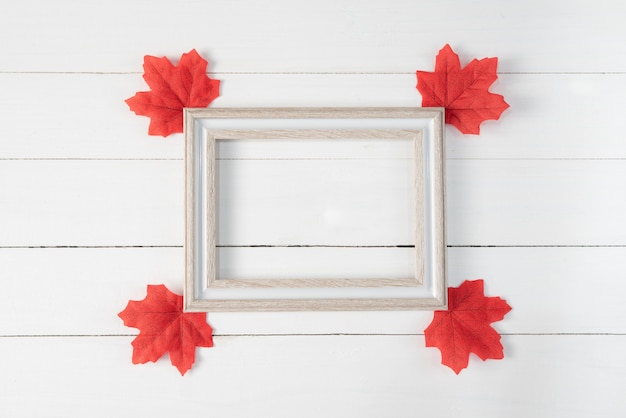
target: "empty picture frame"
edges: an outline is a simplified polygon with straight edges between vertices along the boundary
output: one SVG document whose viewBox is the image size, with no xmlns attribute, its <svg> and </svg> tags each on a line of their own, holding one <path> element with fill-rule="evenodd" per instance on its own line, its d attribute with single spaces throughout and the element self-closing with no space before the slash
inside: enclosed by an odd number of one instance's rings
<svg viewBox="0 0 626 418">
<path fill-rule="evenodd" d="M 185 254 L 186 265 L 184 298 L 186 311 L 334 311 L 443 309 L 447 302 L 445 219 L 444 142 L 444 109 L 435 108 L 203 108 L 185 109 L 186 225 Z"/>
</svg>

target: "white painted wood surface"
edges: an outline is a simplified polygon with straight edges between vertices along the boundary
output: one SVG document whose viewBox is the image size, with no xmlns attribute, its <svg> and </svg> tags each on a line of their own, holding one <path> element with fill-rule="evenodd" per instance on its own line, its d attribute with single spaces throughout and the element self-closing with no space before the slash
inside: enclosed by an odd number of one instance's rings
<svg viewBox="0 0 626 418">
<path fill-rule="evenodd" d="M 0 364 L 6 384 L 0 395 L 0 407 L 5 416 L 34 417 L 164 417 L 179 416 L 184 412 L 230 417 L 394 417 L 415 417 L 418 412 L 427 416 L 512 417 L 544 416 L 617 417 L 626 407 L 623 389 L 626 384 L 626 336 L 563 336 L 505 335 L 502 340 L 508 350 L 506 361 L 479 364 L 457 376 L 439 364 L 439 356 L 435 349 L 424 349 L 424 336 L 360 336 L 240 337 L 216 337 L 214 348 L 198 350 L 195 369 L 182 378 L 166 359 L 156 364 L 128 366 L 128 336 L 114 336 L 2 338 Z"/>
<path fill-rule="evenodd" d="M 421 414 L 442 417 L 624 417 L 626 306 L 623 302 L 626 265 L 626 183 L 626 117 L 626 34 L 624 5 L 610 0 L 587 1 L 464 2 L 320 0 L 315 2 L 197 1 L 170 2 L 163 0 L 88 2 L 5 1 L 0 10 L 0 272 L 0 417 L 40 417 L 216 415 L 222 417 L 273 416 L 406 417 Z M 466 64 L 473 57 L 499 56 L 500 79 L 492 87 L 512 105 L 498 121 L 485 122 L 480 136 L 463 136 L 450 126 L 447 131 L 449 279 L 454 287 L 466 279 L 485 278 L 487 293 L 504 297 L 514 309 L 496 328 L 504 334 L 505 360 L 482 362 L 473 357 L 459 377 L 440 364 L 438 351 L 425 348 L 422 333 L 433 315 L 426 312 L 306 313 L 216 313 L 208 316 L 217 333 L 215 348 L 198 350 L 198 363 L 183 379 L 167 361 L 135 367 L 130 363 L 133 329 L 125 328 L 117 316 L 129 299 L 143 299 L 147 283 L 162 283 L 182 293 L 183 265 L 183 135 L 163 139 L 146 135 L 148 121 L 129 112 L 123 100 L 146 88 L 140 74 L 143 54 L 166 55 L 175 60 L 193 47 L 210 59 L 213 76 L 224 81 L 215 106 L 420 106 L 414 71 L 433 69 L 436 52 L 449 42 Z"/>
</svg>

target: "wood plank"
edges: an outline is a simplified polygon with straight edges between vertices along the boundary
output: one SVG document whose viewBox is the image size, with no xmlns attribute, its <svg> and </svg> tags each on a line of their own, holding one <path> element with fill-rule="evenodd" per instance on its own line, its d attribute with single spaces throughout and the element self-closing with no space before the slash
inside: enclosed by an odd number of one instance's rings
<svg viewBox="0 0 626 418">
<path fill-rule="evenodd" d="M 0 295 L 0 335 L 61 335 L 134 334 L 136 329 L 124 327 L 117 315 L 130 300 L 144 299 L 147 284 L 164 284 L 172 291 L 183 294 L 184 257 L 182 248 L 106 248 L 0 249 L 0 273 L 4 288 Z M 451 248 L 448 252 L 449 285 L 457 287 L 465 280 L 484 279 L 486 295 L 504 297 L 514 309 L 502 321 L 493 325 L 502 333 L 626 333 L 626 308 L 622 296 L 626 290 L 622 277 L 626 266 L 626 248 Z M 217 334 L 355 334 L 420 334 L 432 320 L 432 312 L 311 312 L 267 313 L 210 313 L 208 319 Z"/>
<path fill-rule="evenodd" d="M 475 357 L 470 358 L 470 367 L 457 375 L 441 364 L 438 350 L 425 347 L 422 336 L 318 336 L 314 337 L 217 337 L 213 348 L 198 349 L 195 367 L 181 378 L 165 357 L 155 364 L 131 365 L 131 337 L 82 338 L 0 338 L 3 390 L 0 394 L 0 414 L 16 418 L 39 416 L 89 417 L 142 416 L 160 417 L 204 415 L 208 412 L 219 417 L 263 416 L 280 417 L 414 417 L 417 410 L 427 416 L 457 417 L 461 410 L 464 417 L 542 416 L 561 417 L 612 417 L 626 414 L 626 398 L 622 395 L 626 381 L 626 336 L 504 336 L 505 360 L 482 362 Z"/>
<path fill-rule="evenodd" d="M 129 300 L 141 300 L 146 296 L 146 285 L 164 283 L 172 291 L 182 294 L 184 273 L 183 248 L 31 248 L 11 249 L 0 249 L 0 275 L 8 289 L 0 293 L 0 313 L 7 316 L 0 325 L 0 335 L 16 335 L 61 334 L 67 335 L 112 333 L 117 334 L 127 334 L 136 331 L 123 326 L 116 314 L 124 309 Z"/>
<path fill-rule="evenodd" d="M 123 158 L 183 158 L 182 133 L 167 138 L 148 136 L 147 131 L 149 118 L 136 116 L 123 101 L 132 96 L 136 91 L 148 89 L 140 76 L 96 74 L 0 74 L 0 88 L 3 92 L 0 109 L 7 117 L 3 118 L 0 145 L 0 158 L 94 158 L 98 159 Z"/>
<path fill-rule="evenodd" d="M 464 161 L 447 161 L 447 197 L 448 245 L 626 245 L 626 227 L 622 221 L 626 205 L 626 195 L 620 192 L 626 187 L 626 161 L 575 161 L 569 160 L 519 161 Z"/>
<path fill-rule="evenodd" d="M 122 101 L 147 87 L 139 74 L 0 74 L 0 89 L 3 93 L 0 109 L 6 116 L 0 129 L 0 158 L 183 158 L 182 134 L 175 134 L 167 138 L 147 136 L 148 118 L 134 115 Z M 626 74 L 503 74 L 491 90 L 503 94 L 511 106 L 498 121 L 487 121 L 482 126 L 480 136 L 462 135 L 453 127 L 447 126 L 447 156 L 452 159 L 465 158 L 626 158 L 626 142 L 619 133 L 626 131 L 626 119 L 622 117 L 622 109 L 626 107 Z M 212 106 L 230 107 L 375 106 L 420 106 L 421 100 L 415 86 L 415 74 L 220 74 L 215 77 L 222 80 L 222 95 Z M 33 106 L 33 100 L 30 91 L 37 91 L 37 105 Z"/>
<path fill-rule="evenodd" d="M 183 245 L 183 161 L 22 161 L 0 160 L 0 201 L 5 216 L 0 219 L 0 246 L 70 246 Z M 514 160 L 450 160 L 447 165 L 448 245 L 489 245 L 504 246 L 527 245 L 626 245 L 626 229 L 621 226 L 621 220 L 626 210 L 626 195 L 615 192 L 626 188 L 626 162 L 622 160 Z M 251 228 L 232 230 L 248 243 L 259 243 L 268 236 L 256 219 L 270 219 L 275 207 L 262 187 L 267 181 L 248 175 L 241 183 L 247 190 L 239 189 L 255 206 L 254 219 L 237 219 Z M 388 236 L 388 231 L 395 231 L 402 236 L 403 217 L 390 217 L 387 222 L 371 225 L 368 236 Z M 299 226 L 299 233 L 314 234 L 320 223 L 307 223 Z M 293 218 L 283 220 L 286 226 L 299 217 L 297 210 L 311 210 L 294 201 Z M 346 231 L 342 236 L 355 239 L 361 230 Z M 359 215 L 343 213 L 342 220 Z M 390 222 L 398 222 L 399 227 L 390 227 Z M 290 161 L 273 161 L 286 164 Z"/>
<path fill-rule="evenodd" d="M 50 2 L 31 0 L 4 5 L 0 19 L 0 37 L 11 40 L 0 45 L 0 71 L 60 71 L 117 72 L 140 71 L 144 54 L 165 55 L 175 58 L 194 47 L 214 62 L 213 70 L 225 72 L 317 72 L 322 71 L 379 72 L 408 72 L 432 68 L 437 51 L 448 42 L 460 52 L 464 63 L 475 57 L 500 56 L 500 70 L 505 72 L 626 71 L 623 40 L 626 36 L 621 6 L 613 1 L 571 2 L 566 6 L 540 0 L 503 5 L 497 0 L 486 0 L 478 7 L 472 2 L 455 1 L 441 2 L 388 1 L 322 0 L 293 7 L 288 0 L 273 1 L 269 4 L 249 0 L 239 1 L 185 2 L 174 7 L 166 0 L 132 2 L 113 0 L 103 3 Z M 184 30 L 175 30 L 175 22 L 184 26 Z"/>
<path fill-rule="evenodd" d="M 0 246 L 109 246 L 142 245 L 182 245 L 184 233 L 183 223 L 184 191 L 182 161 L 72 161 L 63 160 L 49 161 L 5 160 L 0 162 L 0 201 L 3 215 L 0 219 Z"/>
</svg>

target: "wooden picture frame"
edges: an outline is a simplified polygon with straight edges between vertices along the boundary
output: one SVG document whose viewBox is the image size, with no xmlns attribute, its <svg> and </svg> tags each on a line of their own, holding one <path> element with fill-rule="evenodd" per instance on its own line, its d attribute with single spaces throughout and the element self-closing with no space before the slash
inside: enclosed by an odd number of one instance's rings
<svg viewBox="0 0 626 418">
<path fill-rule="evenodd" d="M 444 110 L 438 108 L 203 108 L 185 109 L 186 223 L 185 255 L 186 265 L 184 301 L 187 311 L 244 311 L 389 310 L 444 309 L 447 302 L 445 222 L 444 139 Z M 219 278 L 217 272 L 217 251 L 229 247 L 218 244 L 217 195 L 218 159 L 216 155 L 217 141 L 251 141 L 262 144 L 270 140 L 287 141 L 292 148 L 305 141 L 339 141 L 362 140 L 386 141 L 403 140 L 411 146 L 414 175 L 410 181 L 413 186 L 413 245 L 388 245 L 407 252 L 406 247 L 413 248 L 414 274 L 410 277 L 356 278 L 352 277 L 322 278 Z M 266 253 L 277 246 L 256 243 L 242 247 L 263 249 Z M 332 245 L 318 245 L 326 251 L 332 251 Z M 286 247 L 308 247 L 299 244 Z"/>
</svg>

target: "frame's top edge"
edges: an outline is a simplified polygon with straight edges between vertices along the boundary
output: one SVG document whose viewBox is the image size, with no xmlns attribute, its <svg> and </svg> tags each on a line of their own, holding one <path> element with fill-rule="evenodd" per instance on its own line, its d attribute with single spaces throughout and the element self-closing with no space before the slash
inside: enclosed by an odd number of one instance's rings
<svg viewBox="0 0 626 418">
<path fill-rule="evenodd" d="M 213 107 L 211 108 L 185 108 L 185 113 L 193 118 L 292 118 L 296 117 L 303 118 L 403 118 L 426 117 L 433 118 L 444 114 L 444 107 L 430 107 L 426 108 L 420 107 L 299 107 L 257 108 Z"/>
</svg>

